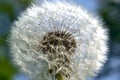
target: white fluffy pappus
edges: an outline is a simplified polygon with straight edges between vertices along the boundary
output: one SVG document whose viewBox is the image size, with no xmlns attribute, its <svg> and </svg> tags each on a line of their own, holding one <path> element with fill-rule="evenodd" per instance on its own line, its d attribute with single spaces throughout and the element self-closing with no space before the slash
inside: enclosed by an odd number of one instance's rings
<svg viewBox="0 0 120 80">
<path fill-rule="evenodd" d="M 107 42 L 108 40 L 107 35 L 107 31 L 102 25 L 100 20 L 92 16 L 79 6 L 76 6 L 68 3 L 62 2 L 44 2 L 40 5 L 38 5 L 34 4 L 24 12 L 22 14 L 18 19 L 19 20 L 15 21 L 13 26 L 12 26 L 10 38 L 9 40 L 10 44 L 10 50 L 12 54 L 15 65 L 19 66 L 20 70 L 29 76 L 33 80 L 56 80 L 59 74 L 63 76 L 64 80 L 85 80 L 89 77 L 91 76 L 95 76 L 103 65 L 106 60 L 106 54 L 108 50 L 107 47 Z"/>
</svg>

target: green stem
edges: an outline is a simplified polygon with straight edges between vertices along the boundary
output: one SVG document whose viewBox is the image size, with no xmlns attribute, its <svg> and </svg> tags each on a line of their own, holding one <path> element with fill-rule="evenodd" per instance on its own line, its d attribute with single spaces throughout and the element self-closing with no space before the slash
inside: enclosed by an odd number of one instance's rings
<svg viewBox="0 0 120 80">
<path fill-rule="evenodd" d="M 64 80 L 64 79 L 62 74 L 58 73 L 56 76 L 57 80 Z"/>
</svg>

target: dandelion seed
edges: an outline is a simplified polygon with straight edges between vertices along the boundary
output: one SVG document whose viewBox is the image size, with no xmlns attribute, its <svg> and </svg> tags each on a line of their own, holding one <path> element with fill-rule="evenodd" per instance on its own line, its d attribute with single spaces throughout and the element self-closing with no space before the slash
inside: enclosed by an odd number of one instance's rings
<svg viewBox="0 0 120 80">
<path fill-rule="evenodd" d="M 17 21 L 16 20 L 13 26 L 12 26 L 10 39 L 9 41 L 11 44 L 11 51 L 13 55 L 13 60 L 20 68 L 20 70 L 27 74 L 29 76 L 34 80 L 86 80 L 86 78 L 91 76 L 95 76 L 103 65 L 106 59 L 107 47 L 107 32 L 99 20 L 87 13 L 85 10 L 78 6 L 72 5 L 68 3 L 62 2 L 57 2 L 53 3 L 49 2 L 45 2 L 41 4 L 43 5 L 37 5 L 35 4 L 33 5 L 24 12 L 22 14 Z"/>
</svg>

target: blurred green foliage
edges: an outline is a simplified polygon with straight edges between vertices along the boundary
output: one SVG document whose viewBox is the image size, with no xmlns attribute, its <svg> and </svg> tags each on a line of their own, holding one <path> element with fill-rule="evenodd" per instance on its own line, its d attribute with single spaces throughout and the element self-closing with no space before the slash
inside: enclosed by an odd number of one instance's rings
<svg viewBox="0 0 120 80">
<path fill-rule="evenodd" d="M 0 2 L 0 13 L 1 13 L 5 14 L 9 16 L 9 18 L 13 20 L 14 16 L 15 17 L 13 9 L 13 5 L 8 3 Z"/>
<path fill-rule="evenodd" d="M 5 34 L 0 34 L 0 80 L 12 80 L 13 75 L 17 72 L 16 70 L 10 62 L 11 58 L 10 60 L 10 56 L 9 47 L 7 41 L 6 41 L 9 35 L 9 33 L 3 33 Z M 32 0 L 0 0 L 0 15 L 3 14 L 6 16 L 7 16 L 10 21 L 10 24 L 6 27 L 10 27 L 10 26 L 15 19 L 17 19 L 17 17 L 21 12 L 23 10 L 30 4 Z M 2 27 L 4 26 L 0 26 L 0 29 L 4 28 Z M 3 23 L 6 24 L 6 22 Z M 1 21 L 0 23 L 1 25 Z"/>
<path fill-rule="evenodd" d="M 0 57 L 0 80 L 12 80 L 12 75 L 16 72 L 13 66 L 9 63 L 7 58 L 4 57 Z"/>
<path fill-rule="evenodd" d="M 100 11 L 101 17 L 102 15 L 104 22 L 105 20 L 105 23 L 108 27 L 110 30 L 110 40 L 114 42 L 120 42 L 120 2 L 115 2 L 115 0 L 111 0 L 107 1 L 103 1 L 103 5 L 104 3 L 105 5 L 101 7 Z"/>
<path fill-rule="evenodd" d="M 0 36 L 0 46 L 1 46 L 5 45 L 6 41 L 5 41 L 7 38 L 7 36 Z"/>
<path fill-rule="evenodd" d="M 0 13 L 6 14 L 8 16 L 11 21 L 15 19 L 16 17 L 15 13 L 15 9 L 13 8 L 17 7 L 21 7 L 19 8 L 18 9 L 22 8 L 21 9 L 21 10 L 25 9 L 28 5 L 29 7 L 29 3 L 30 4 L 32 0 L 0 0 Z M 17 6 L 15 5 L 18 4 Z"/>
</svg>

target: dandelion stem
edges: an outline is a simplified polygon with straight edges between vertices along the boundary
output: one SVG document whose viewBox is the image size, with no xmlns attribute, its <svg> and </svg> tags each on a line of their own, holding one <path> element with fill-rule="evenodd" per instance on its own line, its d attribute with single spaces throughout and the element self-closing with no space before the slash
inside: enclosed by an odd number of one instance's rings
<svg viewBox="0 0 120 80">
<path fill-rule="evenodd" d="M 57 80 L 64 80 L 63 75 L 60 73 L 59 72 L 56 76 Z"/>
</svg>

